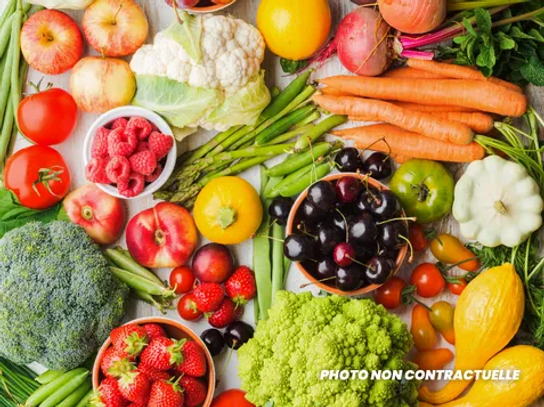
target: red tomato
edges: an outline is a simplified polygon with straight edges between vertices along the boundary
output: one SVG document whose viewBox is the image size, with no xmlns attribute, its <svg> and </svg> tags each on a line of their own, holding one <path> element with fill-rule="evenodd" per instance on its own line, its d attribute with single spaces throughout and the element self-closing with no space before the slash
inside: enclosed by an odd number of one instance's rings
<svg viewBox="0 0 544 407">
<path fill-rule="evenodd" d="M 460 295 L 464 290 L 467 286 L 468 284 L 465 279 L 458 279 L 460 280 L 456 283 L 447 283 L 448 288 L 451 293 L 455 295 Z"/>
<path fill-rule="evenodd" d="M 180 299 L 177 306 L 178 313 L 182 319 L 189 321 L 195 321 L 201 318 L 203 314 L 202 312 L 198 310 L 194 301 L 194 298 L 192 293 L 182 296 Z"/>
<path fill-rule="evenodd" d="M 416 286 L 418 295 L 426 298 L 433 297 L 441 293 L 445 287 L 446 283 L 444 278 L 441 273 L 435 265 L 431 263 L 422 263 L 415 268 L 412 272 L 410 280 L 410 284 Z"/>
<path fill-rule="evenodd" d="M 237 389 L 231 389 L 222 393 L 213 400 L 211 407 L 255 407 L 254 405 L 245 399 L 245 392 Z"/>
<path fill-rule="evenodd" d="M 424 229 L 421 225 L 414 222 L 410 222 L 409 227 L 409 240 L 411 244 L 414 251 L 419 252 L 425 250 L 428 244 Z"/>
<path fill-rule="evenodd" d="M 403 290 L 407 285 L 405 281 L 398 277 L 391 277 L 386 283 L 381 286 L 374 292 L 374 296 L 375 302 L 382 305 L 388 309 L 393 309 L 398 307 L 402 305 Z"/>
<path fill-rule="evenodd" d="M 72 96 L 64 90 L 59 88 L 52 88 L 26 97 L 20 104 L 17 114 L 18 121 L 22 134 L 32 141 L 37 144 L 46 145 L 58 144 L 66 140 L 71 134 L 76 127 L 77 119 L 77 106 Z"/>
<path fill-rule="evenodd" d="M 194 285 L 195 279 L 193 272 L 190 267 L 186 266 L 181 266 L 173 269 L 170 274 L 169 281 L 171 287 L 175 287 L 175 292 L 179 294 L 183 294 L 192 291 Z"/>
<path fill-rule="evenodd" d="M 46 209 L 56 204 L 66 196 L 69 190 L 71 179 L 69 168 L 60 153 L 50 147 L 35 145 L 18 151 L 8 159 L 4 173 L 4 181 L 6 188 L 14 192 L 22 206 L 35 209 Z"/>
</svg>

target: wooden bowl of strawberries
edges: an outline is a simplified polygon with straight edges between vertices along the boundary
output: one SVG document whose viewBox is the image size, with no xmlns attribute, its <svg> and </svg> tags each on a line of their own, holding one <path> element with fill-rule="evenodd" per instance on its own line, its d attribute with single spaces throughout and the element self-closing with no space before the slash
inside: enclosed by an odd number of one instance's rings
<svg viewBox="0 0 544 407">
<path fill-rule="evenodd" d="M 211 405 L 215 389 L 215 372 L 212 356 L 197 334 L 181 323 L 167 318 L 157 317 L 145 317 L 130 322 L 113 330 L 99 351 L 94 364 L 92 377 L 94 389 L 98 391 L 97 395 L 105 405 L 162 405 L 166 399 L 177 407 L 207 407 Z"/>
</svg>

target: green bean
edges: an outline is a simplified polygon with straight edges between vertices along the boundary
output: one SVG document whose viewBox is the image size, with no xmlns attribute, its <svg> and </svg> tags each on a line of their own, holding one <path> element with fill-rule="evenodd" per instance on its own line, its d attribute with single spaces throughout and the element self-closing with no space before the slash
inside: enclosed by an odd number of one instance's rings
<svg viewBox="0 0 544 407">
<path fill-rule="evenodd" d="M 92 387 L 92 383 L 90 379 L 87 379 L 84 383 L 80 385 L 77 389 L 70 394 L 59 403 L 58 402 L 57 407 L 72 407 L 76 406 L 81 399 L 87 394 Z"/>
<path fill-rule="evenodd" d="M 0 161 L 1 169 L 2 171 L 7 157 L 8 147 L 13 136 L 14 120 L 13 104 L 9 103 L 5 111 L 5 112 L 2 124 L 2 128 L 0 134 Z"/>
<path fill-rule="evenodd" d="M 60 389 L 64 386 L 70 381 L 79 375 L 83 374 L 86 371 L 88 375 L 88 370 L 83 368 L 77 368 L 64 374 L 51 382 L 40 387 L 29 397 L 25 403 L 24 407 L 36 407 L 55 392 Z"/>
<path fill-rule="evenodd" d="M 73 377 L 69 380 L 65 382 L 63 386 L 55 391 L 40 404 L 40 407 L 54 407 L 59 405 L 74 392 L 76 392 L 81 385 L 88 379 L 90 373 L 86 368 L 82 371 Z M 75 402 L 79 401 L 79 399 Z M 82 397 L 83 395 L 79 396 Z"/>
<path fill-rule="evenodd" d="M 88 392 L 79 402 L 76 406 L 77 407 L 86 407 L 90 404 L 89 402 L 93 396 L 94 394 L 94 390 L 92 389 L 88 391 Z"/>
<path fill-rule="evenodd" d="M 160 312 L 163 314 L 167 314 L 166 310 L 173 308 L 170 302 L 163 297 L 155 297 L 147 293 L 133 289 L 134 295 L 143 301 L 155 307 Z"/>
<path fill-rule="evenodd" d="M 278 136 L 289 130 L 290 128 L 306 118 L 312 114 L 316 110 L 315 106 L 308 105 L 310 106 L 305 106 L 290 113 L 270 126 L 265 129 L 257 135 L 255 142 L 256 145 L 263 145 L 269 142 Z"/>
<path fill-rule="evenodd" d="M 277 185 L 281 184 L 282 183 L 284 178 L 280 176 L 281 177 L 271 177 L 269 182 L 266 187 L 261 193 L 261 194 L 264 198 L 268 199 L 275 198 L 273 197 L 268 197 L 269 193 L 275 189 Z"/>
<path fill-rule="evenodd" d="M 289 273 L 290 265 L 291 267 L 291 262 L 288 258 L 284 256 L 283 263 L 283 288 L 285 289 L 286 286 Z"/>
<path fill-rule="evenodd" d="M 19 42 L 19 38 L 11 38 L 9 48 L 5 58 L 4 68 L 2 74 L 0 85 L 0 116 L 4 115 L 9 97 L 10 93 L 11 83 L 11 76 L 14 58 L 15 58 L 15 52 L 18 48 L 17 42 Z M 13 24 L 18 18 L 16 15 L 12 23 L 12 27 L 13 29 Z M 21 16 L 21 12 L 15 12 L 20 16 Z"/>
<path fill-rule="evenodd" d="M 298 77 L 294 80 L 282 91 L 281 91 L 277 97 L 276 96 L 270 105 L 265 108 L 261 114 L 261 118 L 267 119 L 275 116 L 279 113 L 295 99 L 305 87 L 308 80 L 312 72 L 313 71 L 308 71 Z"/>
<path fill-rule="evenodd" d="M 283 178 L 280 182 L 276 184 L 274 188 L 268 188 L 265 193 L 265 197 L 269 199 L 275 198 L 280 196 L 280 191 L 279 193 L 280 188 L 287 184 L 289 184 L 297 180 L 301 177 L 310 172 L 314 167 L 314 162 L 290 174 L 284 178 L 280 177 L 278 178 Z"/>
<path fill-rule="evenodd" d="M 287 161 L 284 161 L 267 170 L 267 175 L 274 176 L 287 175 L 309 164 L 313 163 L 321 157 L 328 153 L 334 146 L 334 143 L 323 142 L 315 144 L 312 149 L 296 155 L 296 159 L 294 158 Z"/>
<path fill-rule="evenodd" d="M 110 267 L 110 270 L 117 279 L 134 289 L 151 295 L 164 297 L 167 298 L 172 298 L 176 295 L 173 290 L 165 287 L 162 283 L 160 284 L 154 281 L 149 280 L 144 277 L 116 267 Z"/>
<path fill-rule="evenodd" d="M 43 385 L 48 383 L 58 378 L 59 377 L 64 374 L 63 372 L 54 370 L 47 370 L 47 371 L 38 376 L 35 380 L 39 383 Z"/>
<path fill-rule="evenodd" d="M 202 165 L 203 169 L 207 168 L 209 165 L 223 161 L 230 162 L 241 158 L 258 157 L 274 157 L 288 151 L 295 143 L 290 144 L 284 144 L 268 146 L 250 146 L 244 149 L 232 151 L 224 152 L 208 158 L 203 158 L 195 162 L 195 165 Z"/>
<path fill-rule="evenodd" d="M 317 124 L 314 128 L 304 135 L 298 139 L 295 145 L 295 151 L 299 151 L 303 150 L 307 148 L 324 134 L 328 132 L 334 128 L 347 122 L 348 119 L 347 116 L 334 115 L 327 118 L 321 122 Z"/>
<path fill-rule="evenodd" d="M 15 11 L 16 9 L 16 4 L 18 0 L 8 0 L 8 2 L 1 16 L 0 17 L 0 27 L 2 27 L 3 28 L 6 21 Z"/>
<path fill-rule="evenodd" d="M 305 175 L 299 179 L 289 184 L 282 186 L 279 190 L 280 195 L 284 197 L 292 197 L 298 195 L 315 182 L 320 179 L 327 175 L 332 171 L 333 167 L 331 163 L 327 162 L 316 167 L 315 170 L 309 172 Z"/>
<path fill-rule="evenodd" d="M 265 145 L 273 145 L 283 143 L 290 140 L 294 138 L 302 135 L 311 129 L 314 125 L 312 124 L 307 124 L 307 125 L 294 129 L 279 136 L 275 138 L 271 141 Z"/>
<path fill-rule="evenodd" d="M 11 102 L 13 105 L 13 109 L 15 116 L 17 113 L 21 97 L 19 81 L 19 70 L 21 53 L 20 44 L 20 40 L 22 13 L 18 12 L 13 22 L 12 39 L 14 43 L 13 58 L 13 62 L 11 74 Z"/>
<path fill-rule="evenodd" d="M 317 120 L 321 117 L 321 113 L 319 111 L 315 111 L 309 116 L 305 119 L 300 122 L 294 126 L 293 126 L 292 130 L 295 130 L 305 126 L 309 124 L 311 124 L 316 120 Z"/>
<path fill-rule="evenodd" d="M 0 31 L 0 57 L 3 57 L 5 52 L 7 48 L 7 46 L 10 41 L 11 37 L 10 32 L 11 34 L 13 20 L 14 20 L 16 15 L 12 14 L 5 22 L 5 24 L 1 26 Z"/>
<path fill-rule="evenodd" d="M 162 280 L 158 277 L 151 271 L 137 263 L 130 255 L 127 251 L 119 247 L 107 249 L 104 253 L 107 258 L 120 268 L 127 271 L 144 278 L 155 283 L 163 285 Z"/>
<path fill-rule="evenodd" d="M 271 295 L 272 303 L 273 305 L 276 295 L 276 293 L 282 289 L 283 281 L 283 241 L 285 234 L 285 228 L 274 222 L 272 236 L 273 236 L 272 247 L 272 291 Z"/>
</svg>

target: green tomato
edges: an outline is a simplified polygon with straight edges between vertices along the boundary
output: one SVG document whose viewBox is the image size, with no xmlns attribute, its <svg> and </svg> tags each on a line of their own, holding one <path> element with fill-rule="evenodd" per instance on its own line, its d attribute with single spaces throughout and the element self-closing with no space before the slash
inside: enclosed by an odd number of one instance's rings
<svg viewBox="0 0 544 407">
<path fill-rule="evenodd" d="M 390 187 L 393 192 L 397 195 L 407 215 L 411 217 L 416 217 L 418 223 L 427 223 L 439 220 L 449 213 L 453 204 L 454 182 L 453 178 L 449 171 L 440 163 L 428 160 L 416 159 L 411 159 L 402 165 L 396 172 L 391 180 Z"/>
</svg>

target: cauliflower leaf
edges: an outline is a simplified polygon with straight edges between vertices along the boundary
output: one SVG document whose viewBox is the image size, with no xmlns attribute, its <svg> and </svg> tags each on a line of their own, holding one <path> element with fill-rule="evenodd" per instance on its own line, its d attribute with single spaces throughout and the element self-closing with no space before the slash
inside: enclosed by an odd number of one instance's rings
<svg viewBox="0 0 544 407">
<path fill-rule="evenodd" d="M 164 35 L 172 39 L 182 46 L 191 59 L 196 63 L 200 63 L 202 56 L 201 48 L 200 44 L 203 24 L 201 16 L 193 16 L 186 12 L 179 13 L 180 22 L 177 21 L 170 25 L 167 29 L 163 31 Z"/>
</svg>

